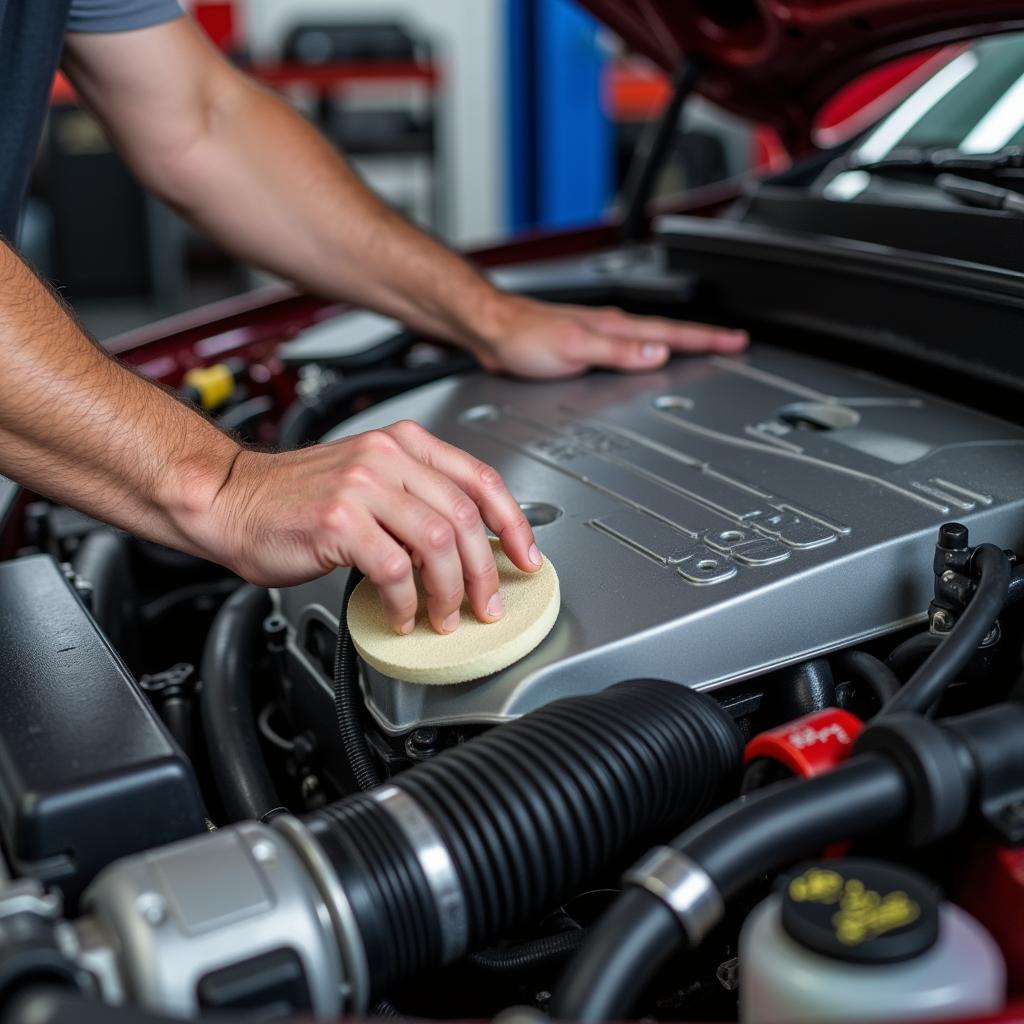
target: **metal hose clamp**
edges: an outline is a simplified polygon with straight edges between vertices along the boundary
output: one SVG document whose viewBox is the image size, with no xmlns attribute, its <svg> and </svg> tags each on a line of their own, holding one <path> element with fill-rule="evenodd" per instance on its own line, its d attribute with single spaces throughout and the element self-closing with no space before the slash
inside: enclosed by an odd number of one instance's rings
<svg viewBox="0 0 1024 1024">
<path fill-rule="evenodd" d="M 324 906 L 337 941 L 345 974 L 344 995 L 346 1003 L 345 1014 L 358 1017 L 366 1013 L 369 1007 L 370 981 L 369 966 L 355 915 L 348 898 L 320 845 L 302 822 L 290 814 L 274 815 L 270 827 L 285 837 L 302 860 L 324 902 Z"/>
<path fill-rule="evenodd" d="M 434 824 L 413 797 L 396 786 L 387 785 L 372 790 L 369 794 L 397 823 L 412 847 L 434 898 L 441 926 L 442 948 L 442 961 L 447 964 L 465 953 L 468 943 L 468 913 L 463 889 L 450 854 Z"/>
<path fill-rule="evenodd" d="M 699 864 L 671 847 L 661 846 L 653 849 L 624 876 L 624 884 L 642 888 L 656 897 L 668 907 L 682 924 L 691 948 L 697 947 L 710 931 L 721 921 L 725 909 L 721 894 L 714 882 Z"/>
</svg>

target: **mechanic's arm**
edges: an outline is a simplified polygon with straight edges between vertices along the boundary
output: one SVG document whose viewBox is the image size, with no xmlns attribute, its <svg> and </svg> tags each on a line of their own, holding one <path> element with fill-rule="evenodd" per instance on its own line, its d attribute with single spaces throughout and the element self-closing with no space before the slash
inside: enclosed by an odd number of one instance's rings
<svg viewBox="0 0 1024 1024">
<path fill-rule="evenodd" d="M 411 630 L 418 603 L 412 565 L 420 566 L 430 621 L 439 632 L 456 628 L 465 585 L 474 613 L 484 622 L 501 617 L 497 572 L 483 522 L 500 537 L 505 551 L 520 568 L 533 572 L 541 562 L 529 524 L 495 471 L 409 422 L 293 453 L 273 454 L 246 451 L 196 412 L 107 355 L 82 332 L 55 298 L 10 249 L 0 243 L 0 347 L 5 359 L 0 379 L 0 472 L 36 491 L 145 538 L 225 564 L 255 584 L 284 586 L 315 578 L 340 565 L 355 565 L 377 584 L 388 619 L 399 633 Z"/>
<path fill-rule="evenodd" d="M 370 193 L 334 149 L 287 104 L 234 69 L 186 17 L 148 29 L 112 34 L 70 34 L 63 65 L 80 93 L 102 120 L 141 181 L 241 258 L 264 267 L 320 295 L 350 299 L 471 350 L 486 367 L 537 377 L 578 373 L 593 364 L 640 370 L 659 366 L 673 350 L 736 351 L 746 343 L 745 334 L 700 325 L 628 316 L 618 311 L 556 306 L 512 297 L 497 290 L 458 256 L 413 226 Z"/>
</svg>

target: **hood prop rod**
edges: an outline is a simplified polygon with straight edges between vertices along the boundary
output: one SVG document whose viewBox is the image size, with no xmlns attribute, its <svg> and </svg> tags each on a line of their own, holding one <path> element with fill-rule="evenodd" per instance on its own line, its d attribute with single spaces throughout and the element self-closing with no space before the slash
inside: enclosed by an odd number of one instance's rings
<svg viewBox="0 0 1024 1024">
<path fill-rule="evenodd" d="M 683 56 L 673 75 L 672 93 L 660 118 L 645 131 L 639 142 L 623 189 L 625 212 L 621 227 L 621 236 L 624 243 L 635 243 L 643 241 L 647 234 L 647 208 L 658 179 L 671 150 L 684 104 L 696 87 L 700 73 L 699 63 L 695 58 Z"/>
</svg>

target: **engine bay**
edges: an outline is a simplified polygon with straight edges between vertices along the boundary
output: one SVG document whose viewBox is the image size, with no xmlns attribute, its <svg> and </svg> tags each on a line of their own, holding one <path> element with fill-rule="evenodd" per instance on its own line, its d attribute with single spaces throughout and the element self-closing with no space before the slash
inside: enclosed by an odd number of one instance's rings
<svg viewBox="0 0 1024 1024">
<path fill-rule="evenodd" d="M 40 992 L 78 1021 L 338 1019 L 343 1016 L 499 1019 L 825 1021 L 857 1006 L 865 1019 L 967 1019 L 1013 1007 L 1024 989 L 1024 950 L 1016 923 L 1024 900 L 1022 645 L 1024 641 L 1024 426 L 1008 390 L 969 387 L 942 362 L 900 351 L 883 364 L 837 333 L 781 321 L 751 321 L 754 344 L 742 357 L 679 356 L 660 372 L 631 376 L 604 373 L 544 384 L 483 375 L 469 360 L 424 339 L 359 321 L 356 346 L 335 343 L 343 315 L 273 349 L 296 374 L 296 398 L 274 427 L 282 447 L 327 441 L 409 419 L 499 469 L 559 575 L 562 603 L 554 628 L 531 654 L 489 678 L 434 687 L 388 678 L 359 661 L 344 615 L 357 575 L 342 568 L 303 586 L 267 591 L 200 560 L 142 542 L 44 499 L 17 506 L 24 534 L 16 557 L 0 564 L 0 650 L 5 717 L 0 725 L 0 833 L 8 875 L 0 888 L 0 953 L 17 964 L 0 977 L 0 1010 L 21 1022 L 19 995 Z M 609 277 L 621 282 L 615 300 L 641 311 L 729 319 L 705 280 L 642 255 L 560 260 L 558 272 L 502 271 L 526 289 L 555 281 L 561 298 L 607 302 Z M 258 444 L 268 404 L 243 393 L 220 421 Z"/>
</svg>

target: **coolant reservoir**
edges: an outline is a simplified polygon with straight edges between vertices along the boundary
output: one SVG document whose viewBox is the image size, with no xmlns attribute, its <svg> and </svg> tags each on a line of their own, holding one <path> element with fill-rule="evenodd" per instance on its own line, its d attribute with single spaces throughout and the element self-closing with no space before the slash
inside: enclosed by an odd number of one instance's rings
<svg viewBox="0 0 1024 1024">
<path fill-rule="evenodd" d="M 741 933 L 739 957 L 741 1021 L 745 1024 L 787 1024 L 836 1022 L 928 1020 L 986 1014 L 1002 1008 L 1005 995 L 1005 966 L 997 945 L 980 924 L 958 906 L 942 900 L 929 882 L 908 870 L 875 860 L 850 859 L 806 865 L 785 880 L 780 891 L 761 903 L 748 918 Z"/>
</svg>

